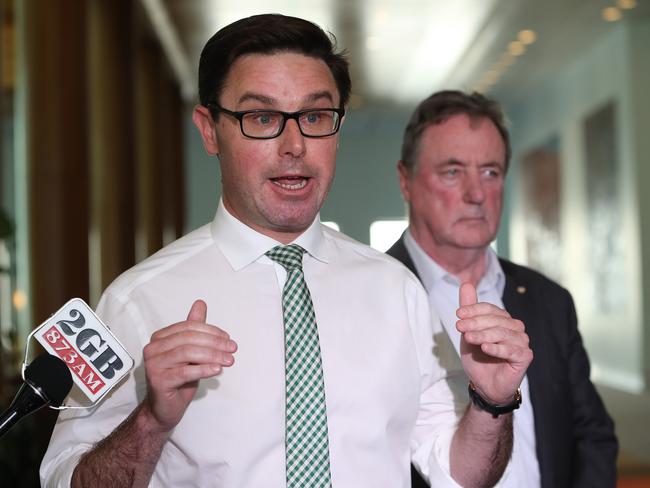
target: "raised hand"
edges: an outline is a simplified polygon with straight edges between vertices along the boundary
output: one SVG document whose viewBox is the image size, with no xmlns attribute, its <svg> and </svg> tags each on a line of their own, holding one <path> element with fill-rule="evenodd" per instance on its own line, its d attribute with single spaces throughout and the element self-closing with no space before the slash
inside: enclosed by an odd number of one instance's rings
<svg viewBox="0 0 650 488">
<path fill-rule="evenodd" d="M 480 394 L 491 403 L 499 405 L 511 402 L 533 357 L 524 325 L 520 320 L 513 319 L 506 311 L 494 305 L 486 303 L 478 303 L 476 291 L 473 285 L 466 283 L 460 286 L 460 306 L 457 312 L 458 320 L 456 326 L 461 333 L 461 358 L 465 371 L 476 386 Z"/>
<path fill-rule="evenodd" d="M 206 324 L 207 306 L 204 301 L 198 300 L 193 303 L 186 320 L 169 326 L 154 333 L 149 344 L 143 350 L 147 387 L 147 394 L 143 406 L 148 409 L 161 431 L 168 431 L 177 425 L 197 390 L 199 380 L 217 375 L 221 372 L 223 367 L 231 366 L 234 362 L 233 353 L 237 350 L 237 345 L 226 332 L 215 326 Z"/>
</svg>

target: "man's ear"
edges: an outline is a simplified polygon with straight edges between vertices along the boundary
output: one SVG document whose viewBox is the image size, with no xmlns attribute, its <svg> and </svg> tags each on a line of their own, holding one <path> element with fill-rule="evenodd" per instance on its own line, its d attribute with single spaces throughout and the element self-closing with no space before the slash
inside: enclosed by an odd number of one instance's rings
<svg viewBox="0 0 650 488">
<path fill-rule="evenodd" d="M 410 193 L 411 175 L 411 171 L 406 166 L 402 160 L 399 160 L 397 164 L 397 168 L 399 179 L 400 189 L 404 200 L 408 203 L 410 203 Z"/>
<path fill-rule="evenodd" d="M 219 149 L 213 120 L 209 110 L 204 106 L 200 105 L 196 105 L 193 110 L 192 119 L 201 136 L 205 150 L 210 155 L 216 155 L 219 153 Z"/>
<path fill-rule="evenodd" d="M 344 114 L 341 120 L 340 125 L 341 127 L 344 122 L 347 116 L 349 108 L 349 105 L 346 104 L 343 108 L 344 108 Z"/>
<path fill-rule="evenodd" d="M 348 111 L 348 105 L 346 105 L 342 108 L 344 108 L 344 114 L 340 121 L 339 126 L 339 132 L 336 134 L 337 138 L 336 148 L 338 149 L 340 145 L 340 129 L 341 129 L 344 122 L 345 122 Z"/>
</svg>

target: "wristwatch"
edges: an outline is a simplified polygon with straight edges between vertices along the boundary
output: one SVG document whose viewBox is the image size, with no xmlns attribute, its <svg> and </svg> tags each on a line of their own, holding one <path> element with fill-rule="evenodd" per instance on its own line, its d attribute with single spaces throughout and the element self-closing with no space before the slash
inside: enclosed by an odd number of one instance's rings
<svg viewBox="0 0 650 488">
<path fill-rule="evenodd" d="M 512 412 L 520 407 L 522 400 L 521 392 L 519 388 L 516 391 L 513 399 L 510 403 L 503 405 L 495 405 L 488 402 L 477 392 L 476 387 L 471 380 L 468 385 L 468 390 L 469 396 L 474 404 L 480 409 L 492 414 L 493 418 L 496 418 L 500 415 Z"/>
</svg>

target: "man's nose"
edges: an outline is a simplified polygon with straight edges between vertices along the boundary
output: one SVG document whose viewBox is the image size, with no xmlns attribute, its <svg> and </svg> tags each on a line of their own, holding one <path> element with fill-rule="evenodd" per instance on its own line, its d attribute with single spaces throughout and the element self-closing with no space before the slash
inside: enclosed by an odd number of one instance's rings
<svg viewBox="0 0 650 488">
<path fill-rule="evenodd" d="M 478 174 L 472 174 L 470 173 L 465 183 L 465 193 L 464 195 L 465 199 L 468 203 L 481 204 L 485 199 L 485 192 L 483 182 Z"/>
<path fill-rule="evenodd" d="M 283 131 L 280 135 L 280 153 L 284 155 L 290 155 L 294 157 L 298 157 L 303 155 L 305 151 L 305 138 L 301 132 L 297 121 L 293 119 L 287 120 Z"/>
</svg>

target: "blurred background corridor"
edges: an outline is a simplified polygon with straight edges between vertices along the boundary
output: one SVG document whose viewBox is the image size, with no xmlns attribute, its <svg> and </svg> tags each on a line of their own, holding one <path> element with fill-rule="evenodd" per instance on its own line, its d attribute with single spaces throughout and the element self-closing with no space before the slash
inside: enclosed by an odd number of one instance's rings
<svg viewBox="0 0 650 488">
<path fill-rule="evenodd" d="M 276 12 L 310 19 L 334 34 L 340 47 L 347 49 L 353 77 L 353 94 L 341 137 L 336 179 L 321 218 L 350 236 L 385 251 L 407 225 L 395 168 L 406 122 L 417 102 L 438 89 L 453 88 L 486 92 L 504 105 L 510 123 L 513 157 L 508 176 L 504 220 L 495 245 L 500 255 L 538 269 L 570 290 L 576 301 L 581 332 L 592 362 L 592 376 L 615 422 L 621 446 L 619 487 L 650 486 L 650 285 L 650 171 L 650 0 L 327 0 L 0 0 L 0 409 L 5 410 L 18 388 L 24 345 L 29 332 L 72 297 L 81 297 L 94 307 L 103 289 L 121 272 L 183 234 L 212 219 L 219 197 L 219 163 L 205 155 L 190 116 L 196 97 L 198 56 L 204 43 L 218 29 L 239 18 L 259 13 Z M 37 471 L 57 413 L 44 410 L 24 420 L 0 441 L 1 486 L 38 486 Z"/>
</svg>

